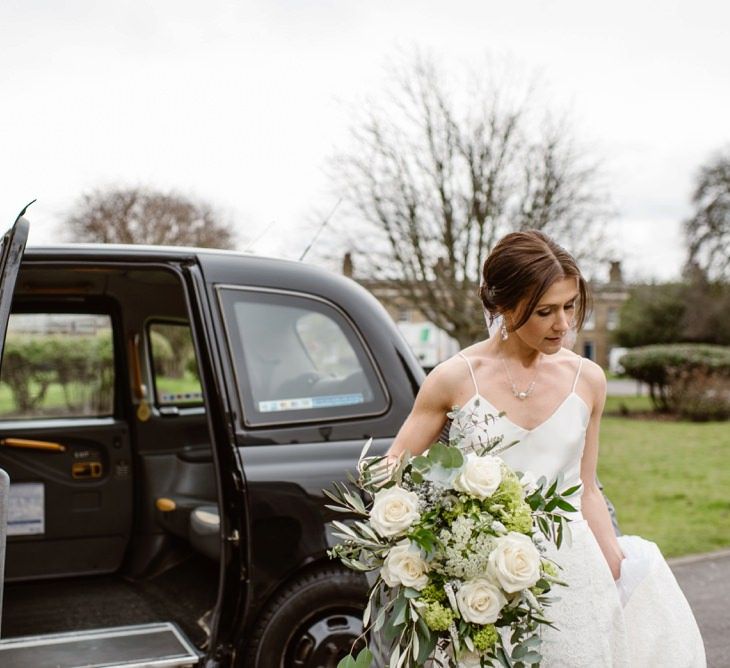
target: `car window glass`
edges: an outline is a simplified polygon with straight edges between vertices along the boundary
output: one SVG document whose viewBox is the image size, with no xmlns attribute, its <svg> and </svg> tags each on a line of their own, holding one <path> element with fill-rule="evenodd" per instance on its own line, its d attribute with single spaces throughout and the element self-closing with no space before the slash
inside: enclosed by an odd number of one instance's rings
<svg viewBox="0 0 730 668">
<path fill-rule="evenodd" d="M 189 325 L 185 323 L 151 322 L 148 328 L 153 369 L 156 401 L 159 406 L 179 406 L 202 405 L 203 398 L 194 346 Z"/>
<path fill-rule="evenodd" d="M 0 377 L 0 416 L 7 419 L 102 416 L 113 415 L 114 395 L 114 357 L 111 318 L 107 315 L 56 313 L 31 313 L 10 315 Z"/>
<path fill-rule="evenodd" d="M 386 405 L 386 398 L 371 359 L 351 324 L 333 307 L 322 301 L 294 295 L 241 290 L 225 290 L 222 295 L 232 347 L 237 360 L 236 371 L 246 420 L 249 424 L 315 420 L 354 416 L 382 411 Z"/>
<path fill-rule="evenodd" d="M 330 318 L 320 313 L 311 312 L 300 315 L 295 321 L 295 327 L 302 344 L 318 373 L 334 377 L 347 375 L 361 370 L 356 354 L 340 327 Z"/>
</svg>

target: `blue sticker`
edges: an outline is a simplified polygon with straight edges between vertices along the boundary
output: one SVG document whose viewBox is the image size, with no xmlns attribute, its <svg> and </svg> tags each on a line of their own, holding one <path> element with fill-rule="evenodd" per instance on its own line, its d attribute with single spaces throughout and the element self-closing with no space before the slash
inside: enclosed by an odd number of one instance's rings
<svg viewBox="0 0 730 668">
<path fill-rule="evenodd" d="M 304 410 L 333 407 L 352 405 L 364 403 L 364 396 L 360 393 L 353 394 L 333 395 L 283 399 L 258 402 L 258 408 L 259 412 L 276 412 L 294 410 Z"/>
</svg>

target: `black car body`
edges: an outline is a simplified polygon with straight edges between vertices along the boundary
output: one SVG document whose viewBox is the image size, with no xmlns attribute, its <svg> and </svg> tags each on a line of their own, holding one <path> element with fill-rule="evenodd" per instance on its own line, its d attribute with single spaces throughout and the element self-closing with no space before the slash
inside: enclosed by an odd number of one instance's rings
<svg viewBox="0 0 730 668">
<path fill-rule="evenodd" d="M 361 629 L 359 618 L 366 584 L 360 576 L 343 570 L 327 557 L 329 514 L 322 491 L 354 468 L 365 439 L 374 438 L 373 452 L 384 452 L 409 410 L 424 374 L 384 309 L 367 291 L 348 279 L 306 264 L 203 249 L 74 245 L 23 249 L 28 224 L 22 218 L 5 238 L 0 330 L 5 331 L 13 298 L 1 378 L 5 382 L 0 404 L 0 467 L 10 475 L 10 529 L 7 543 L 0 665 L 117 665 L 334 666 Z M 164 634 L 178 639 L 188 655 L 163 648 Z M 149 638 L 158 658 L 143 657 Z"/>
</svg>

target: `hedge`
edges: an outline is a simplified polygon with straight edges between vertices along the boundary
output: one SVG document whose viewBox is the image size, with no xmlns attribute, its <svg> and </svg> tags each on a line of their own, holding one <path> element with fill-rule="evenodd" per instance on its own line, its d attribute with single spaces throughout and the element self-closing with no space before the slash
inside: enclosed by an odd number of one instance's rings
<svg viewBox="0 0 730 668">
<path fill-rule="evenodd" d="M 50 385 L 57 384 L 62 387 L 66 409 L 77 410 L 91 400 L 94 405 L 91 410 L 109 410 L 111 406 L 112 387 L 114 382 L 113 365 L 113 353 L 111 337 L 107 333 L 99 335 L 80 335 L 72 337 L 65 335 L 28 336 L 10 335 L 6 338 L 0 380 L 8 385 L 13 395 L 15 410 L 22 414 L 30 413 L 42 405 Z M 78 391 L 79 386 L 83 388 L 80 398 Z"/>
<path fill-rule="evenodd" d="M 664 344 L 634 348 L 619 360 L 627 375 L 648 384 L 652 400 L 656 409 L 663 412 L 672 412 L 693 420 L 730 419 L 730 347 L 704 344 Z"/>
</svg>

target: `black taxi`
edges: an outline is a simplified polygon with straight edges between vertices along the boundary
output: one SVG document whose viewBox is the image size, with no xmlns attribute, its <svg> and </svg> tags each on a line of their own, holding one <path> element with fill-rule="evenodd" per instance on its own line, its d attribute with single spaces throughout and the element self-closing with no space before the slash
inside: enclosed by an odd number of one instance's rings
<svg viewBox="0 0 730 668">
<path fill-rule="evenodd" d="M 0 639 L 0 665 L 6 668 L 100 666 L 249 666 L 253 668 L 334 667 L 362 631 L 361 614 L 367 584 L 363 578 L 328 559 L 330 514 L 321 490 L 353 469 L 365 440 L 374 438 L 373 452 L 384 452 L 408 413 L 424 374 L 382 305 L 355 282 L 315 266 L 230 252 L 188 248 L 88 245 L 25 248 L 29 223 L 21 216 L 2 241 L 0 327 L 3 359 L 0 371 L 0 541 L 0 570 L 4 566 Z"/>
</svg>

